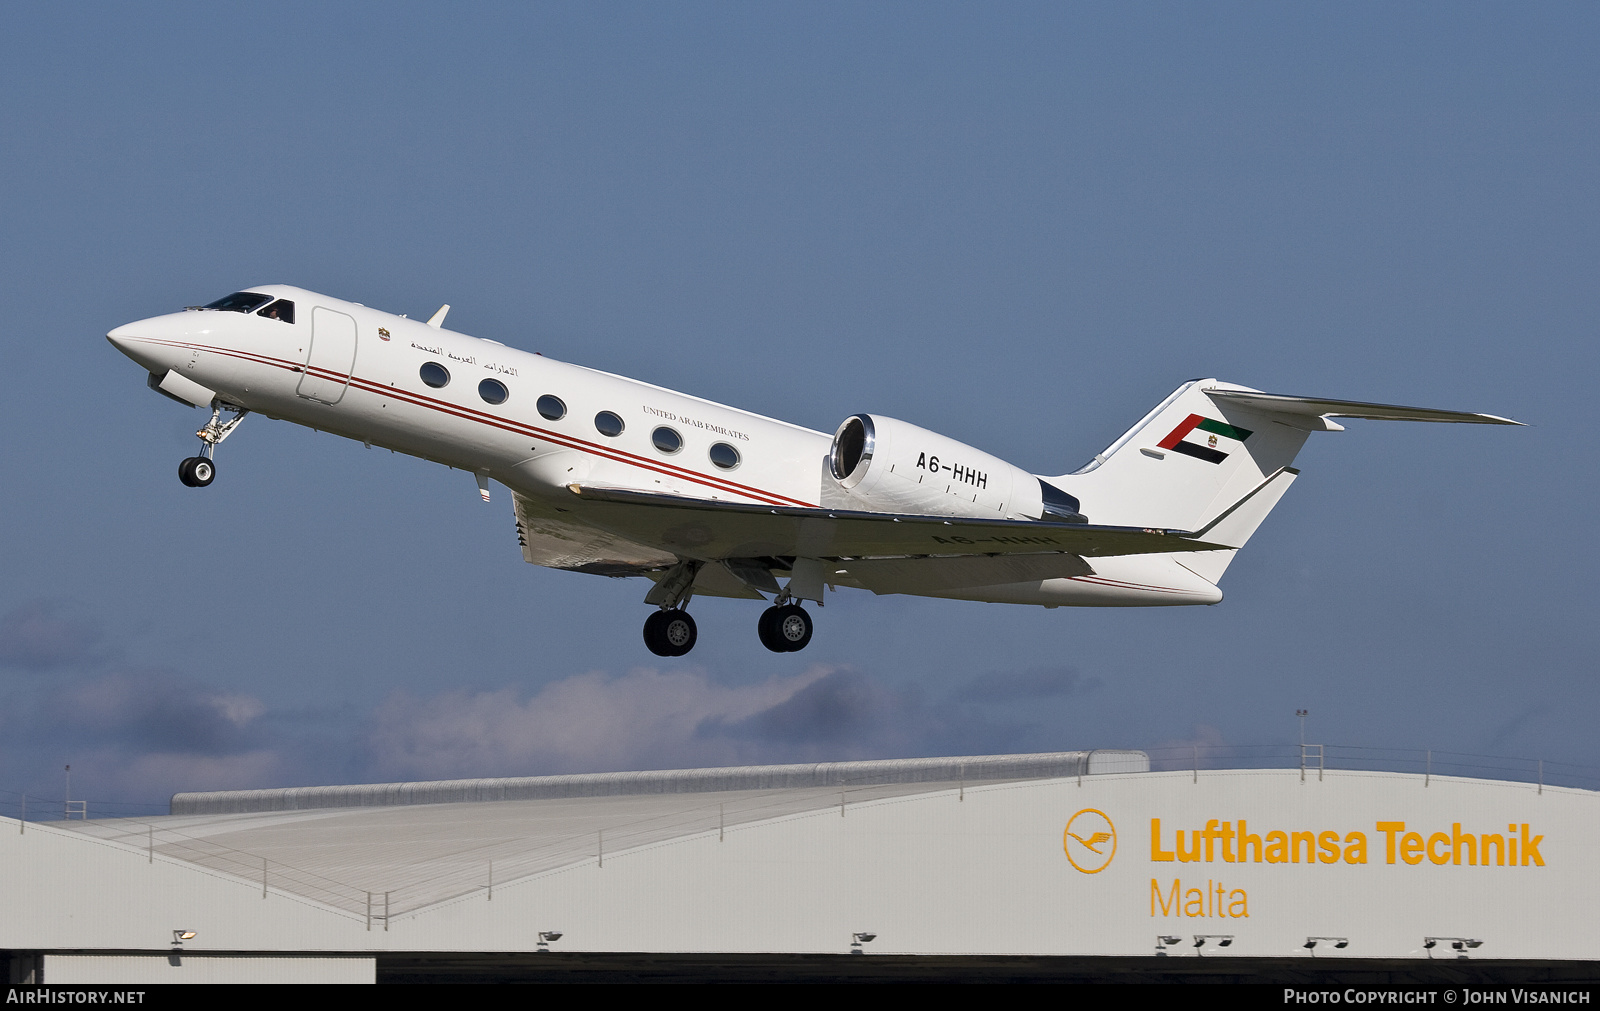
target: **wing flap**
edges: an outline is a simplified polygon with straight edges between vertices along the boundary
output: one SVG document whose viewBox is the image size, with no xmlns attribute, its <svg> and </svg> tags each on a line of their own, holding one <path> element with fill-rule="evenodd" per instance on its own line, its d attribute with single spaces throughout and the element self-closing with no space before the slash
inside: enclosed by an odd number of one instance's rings
<svg viewBox="0 0 1600 1011">
<path fill-rule="evenodd" d="M 855 583 L 878 594 L 901 593 L 921 593 L 962 588 L 1038 581 L 1048 579 L 1092 575 L 1095 571 L 1081 556 L 1070 553 L 979 555 L 947 557 L 852 559 L 830 565 L 835 575 L 848 574 Z"/>
</svg>

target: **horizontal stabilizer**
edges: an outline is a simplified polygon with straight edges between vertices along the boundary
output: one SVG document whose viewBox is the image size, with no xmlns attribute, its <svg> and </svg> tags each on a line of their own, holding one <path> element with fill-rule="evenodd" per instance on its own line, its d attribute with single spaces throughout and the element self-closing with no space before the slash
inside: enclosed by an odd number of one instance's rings
<svg viewBox="0 0 1600 1011">
<path fill-rule="evenodd" d="M 1285 395 L 1228 389 L 1208 389 L 1203 391 L 1214 400 L 1231 402 L 1266 413 L 1316 417 L 1334 416 L 1373 420 L 1387 420 L 1508 425 L 1520 425 L 1524 423 L 1494 415 Z"/>
</svg>

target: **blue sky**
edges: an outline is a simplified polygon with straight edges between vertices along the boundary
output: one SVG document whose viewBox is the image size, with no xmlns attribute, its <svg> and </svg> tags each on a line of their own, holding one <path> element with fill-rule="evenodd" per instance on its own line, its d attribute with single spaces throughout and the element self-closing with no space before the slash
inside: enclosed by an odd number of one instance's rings
<svg viewBox="0 0 1600 1011">
<path fill-rule="evenodd" d="M 1295 708 L 1310 708 L 1314 740 L 1547 758 L 1597 767 L 1594 376 L 1600 17 L 1590 5 L 1205 5 L 347 4 L 321 4 L 13 5 L 0 46 L 0 337 L 7 355 L 0 552 L 0 809 L 19 793 L 57 797 L 69 761 L 76 792 L 109 804 L 157 805 L 173 790 L 768 761 L 1293 740 Z M 270 281 L 296 284 L 415 317 L 451 302 L 451 328 L 829 430 L 857 410 L 905 418 L 1044 474 L 1074 470 L 1182 381 L 1204 375 L 1280 392 L 1485 411 L 1530 422 L 1520 430 L 1355 422 L 1306 446 L 1301 480 L 1224 578 L 1216 608 L 1058 611 L 842 592 L 829 601 L 804 654 L 773 656 L 755 641 L 755 603 L 697 599 L 701 644 L 683 660 L 653 658 L 640 642 L 645 584 L 541 570 L 520 562 L 506 493 L 484 507 L 466 475 L 255 417 L 222 446 L 217 484 L 197 493 L 175 479 L 201 417 L 145 390 L 143 374 L 102 339 L 111 327 Z"/>
</svg>

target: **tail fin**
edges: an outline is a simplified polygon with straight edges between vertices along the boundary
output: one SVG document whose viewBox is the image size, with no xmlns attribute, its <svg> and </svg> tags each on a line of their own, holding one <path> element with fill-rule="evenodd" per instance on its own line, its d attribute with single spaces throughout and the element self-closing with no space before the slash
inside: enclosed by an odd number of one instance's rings
<svg viewBox="0 0 1600 1011">
<path fill-rule="evenodd" d="M 1255 407 L 1208 395 L 1210 391 L 1247 390 L 1212 380 L 1194 380 L 1182 386 L 1085 467 L 1072 474 L 1045 479 L 1080 499 L 1082 512 L 1096 523 L 1199 531 L 1290 465 L 1311 431 L 1338 427 L 1318 418 L 1259 412 Z"/>
<path fill-rule="evenodd" d="M 1204 531 L 1208 541 L 1241 548 L 1294 480 L 1293 461 L 1310 432 L 1343 430 L 1331 417 L 1496 424 L 1520 423 L 1487 415 L 1270 394 L 1205 378 L 1184 384 L 1103 452 L 1076 473 L 1043 479 L 1079 499 L 1082 511 L 1093 523 Z M 1232 551 L 1195 553 L 1181 560 L 1201 575 L 1215 582 L 1234 555 Z"/>
</svg>

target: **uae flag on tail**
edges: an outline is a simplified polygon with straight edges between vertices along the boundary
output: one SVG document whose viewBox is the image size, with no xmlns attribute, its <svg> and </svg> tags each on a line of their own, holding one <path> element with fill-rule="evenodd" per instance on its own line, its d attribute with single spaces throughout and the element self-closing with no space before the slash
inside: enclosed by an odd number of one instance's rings
<svg viewBox="0 0 1600 1011">
<path fill-rule="evenodd" d="M 1159 443 L 1159 448 L 1175 452 L 1219 465 L 1230 454 L 1219 447 L 1227 445 L 1223 440 L 1245 441 L 1253 432 L 1195 414 L 1191 414 Z"/>
</svg>

